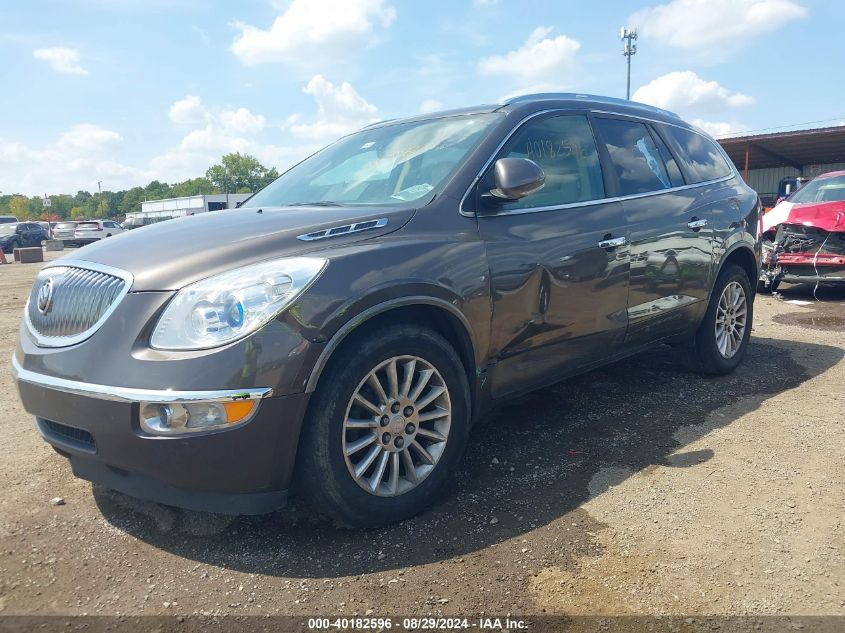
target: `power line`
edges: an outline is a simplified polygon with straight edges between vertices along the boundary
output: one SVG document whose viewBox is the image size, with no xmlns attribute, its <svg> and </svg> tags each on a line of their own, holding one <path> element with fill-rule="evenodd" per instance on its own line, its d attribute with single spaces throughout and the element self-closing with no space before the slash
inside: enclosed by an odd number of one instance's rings
<svg viewBox="0 0 845 633">
<path fill-rule="evenodd" d="M 767 131 L 791 128 L 797 130 L 802 126 L 809 125 L 813 125 L 835 121 L 841 121 L 845 122 L 845 115 L 832 118 L 820 120 L 769 127 L 739 132 L 732 133 L 720 138 L 727 138 L 741 136 L 745 136 Z"/>
</svg>

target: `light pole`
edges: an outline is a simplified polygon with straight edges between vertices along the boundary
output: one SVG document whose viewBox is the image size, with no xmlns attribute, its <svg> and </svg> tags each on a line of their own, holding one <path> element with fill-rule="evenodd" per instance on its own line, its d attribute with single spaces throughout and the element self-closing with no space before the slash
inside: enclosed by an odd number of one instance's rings
<svg viewBox="0 0 845 633">
<path fill-rule="evenodd" d="M 99 203 L 101 217 L 102 217 L 103 207 L 102 202 L 102 198 L 101 181 L 98 181 L 98 185 Z"/>
<path fill-rule="evenodd" d="M 620 30 L 620 40 L 624 41 L 623 54 L 627 59 L 627 80 L 626 99 L 630 101 L 631 58 L 632 56 L 636 54 L 637 50 L 637 45 L 634 43 L 638 37 L 636 28 L 629 30 L 628 27 L 623 26 Z"/>
</svg>

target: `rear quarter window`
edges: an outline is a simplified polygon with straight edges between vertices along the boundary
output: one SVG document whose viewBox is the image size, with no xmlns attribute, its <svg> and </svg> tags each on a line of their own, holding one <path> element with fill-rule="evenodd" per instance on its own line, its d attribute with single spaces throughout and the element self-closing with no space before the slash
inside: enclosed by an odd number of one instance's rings
<svg viewBox="0 0 845 633">
<path fill-rule="evenodd" d="M 718 147 L 715 142 L 703 135 L 688 129 L 665 124 L 662 128 L 664 133 L 676 146 L 676 152 L 691 184 L 713 180 L 727 176 L 732 173 L 732 169 Z"/>
</svg>

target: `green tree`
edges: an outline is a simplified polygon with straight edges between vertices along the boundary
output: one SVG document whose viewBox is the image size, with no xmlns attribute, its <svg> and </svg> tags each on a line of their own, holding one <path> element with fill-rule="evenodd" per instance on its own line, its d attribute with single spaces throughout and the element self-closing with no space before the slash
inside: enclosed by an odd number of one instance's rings
<svg viewBox="0 0 845 633">
<path fill-rule="evenodd" d="M 170 187 L 167 183 L 163 183 L 157 180 L 154 180 L 147 185 L 144 189 L 146 200 L 157 200 L 171 197 L 170 194 Z"/>
<path fill-rule="evenodd" d="M 206 178 L 221 191 L 232 193 L 240 191 L 249 192 L 254 192 L 264 187 L 278 177 L 278 171 L 274 168 L 267 169 L 255 158 L 247 154 L 231 153 L 223 156 L 220 164 L 210 167 L 206 172 Z"/>
<path fill-rule="evenodd" d="M 204 177 L 198 177 L 175 184 L 170 188 L 170 195 L 173 197 L 185 197 L 190 196 L 216 193 L 219 191 L 209 179 Z"/>
<path fill-rule="evenodd" d="M 140 204 L 145 198 L 145 193 L 143 187 L 134 187 L 124 192 L 124 193 L 118 207 L 119 213 L 123 215 L 140 211 Z"/>
<path fill-rule="evenodd" d="M 10 214 L 15 216 L 20 220 L 22 220 L 30 217 L 29 201 L 25 196 L 19 195 L 14 195 L 9 202 L 9 206 Z"/>
</svg>

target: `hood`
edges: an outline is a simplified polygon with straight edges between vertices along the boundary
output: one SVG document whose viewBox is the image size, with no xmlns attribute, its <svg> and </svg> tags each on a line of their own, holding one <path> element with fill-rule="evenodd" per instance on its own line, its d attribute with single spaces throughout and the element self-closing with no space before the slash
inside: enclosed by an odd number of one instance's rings
<svg viewBox="0 0 845 633">
<path fill-rule="evenodd" d="M 176 290 L 188 284 L 221 272 L 272 258 L 298 255 L 364 240 L 387 234 L 401 228 L 414 214 L 414 208 L 397 208 L 298 206 L 273 208 L 245 208 L 204 213 L 188 217 L 169 220 L 133 230 L 93 243 L 54 261 L 52 265 L 61 265 L 63 259 L 82 260 L 114 267 L 131 273 L 134 277 L 132 291 L 153 291 Z M 386 224 L 375 228 L 308 241 L 299 240 L 297 236 L 378 219 L 387 219 Z"/>
<path fill-rule="evenodd" d="M 796 224 L 810 226 L 831 232 L 845 232 L 845 202 L 839 201 L 799 204 L 783 201 L 776 206 L 768 213 L 763 216 L 763 233 L 782 224 Z"/>
</svg>

